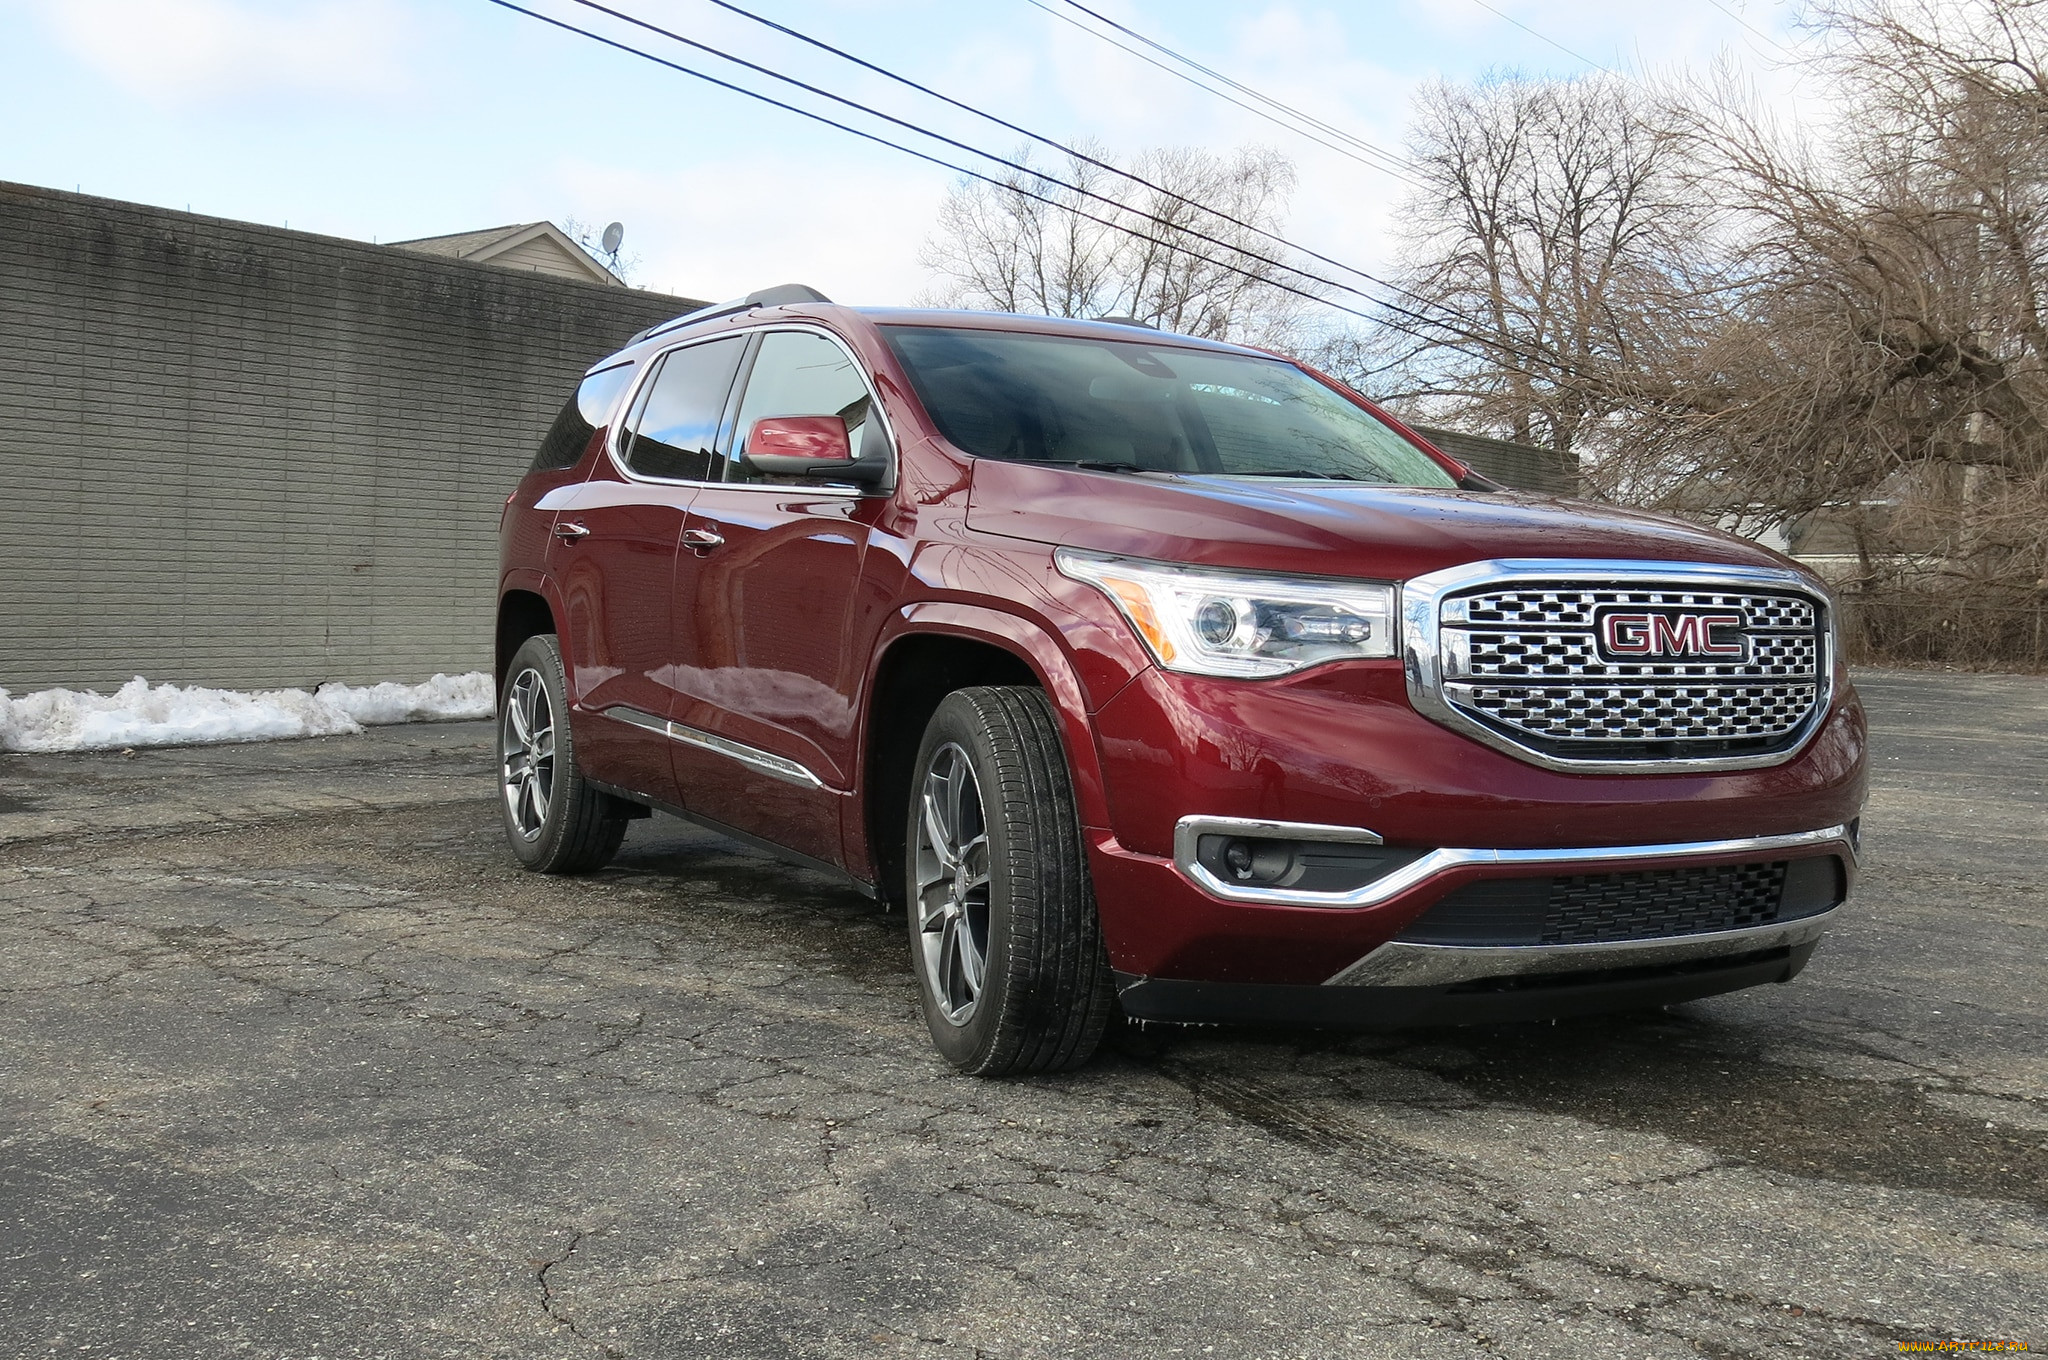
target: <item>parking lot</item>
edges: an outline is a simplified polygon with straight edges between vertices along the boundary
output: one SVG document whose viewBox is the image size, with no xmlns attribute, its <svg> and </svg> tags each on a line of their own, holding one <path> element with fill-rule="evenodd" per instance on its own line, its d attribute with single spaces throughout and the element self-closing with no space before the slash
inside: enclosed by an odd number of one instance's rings
<svg viewBox="0 0 2048 1360">
<path fill-rule="evenodd" d="M 994 1083 L 954 1077 L 935 1059 L 918 1018 L 899 924 L 850 891 L 663 818 L 637 823 L 616 866 L 589 879 L 541 879 L 513 869 L 496 824 L 486 723 L 386 728 L 357 738 L 0 760 L 0 1239 L 12 1341 L 22 1356 L 1476 1356 L 1880 1356 L 1913 1339 L 2048 1339 L 2048 679 L 1922 674 L 1862 676 L 1877 731 L 1861 893 L 1799 981 L 1658 1013 L 1536 1026 L 1356 1036 L 1220 1029 L 1123 1032 L 1080 1074 Z"/>
</svg>

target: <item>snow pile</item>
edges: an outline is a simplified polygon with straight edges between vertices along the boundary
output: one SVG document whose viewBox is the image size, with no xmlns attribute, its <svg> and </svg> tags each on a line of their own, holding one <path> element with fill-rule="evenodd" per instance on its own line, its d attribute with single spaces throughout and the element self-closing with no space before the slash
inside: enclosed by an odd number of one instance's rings
<svg viewBox="0 0 2048 1360">
<path fill-rule="evenodd" d="M 14 698 L 0 688 L 0 751 L 44 752 L 156 745 L 229 742 L 360 733 L 364 724 L 488 717 L 493 711 L 493 685 L 487 673 L 454 676 L 438 674 L 420 685 L 385 683 L 360 687 L 329 683 L 313 694 L 299 688 L 245 692 L 164 684 L 153 687 L 139 676 L 108 697 L 93 691 L 53 689 Z"/>
<path fill-rule="evenodd" d="M 495 694 L 492 676 L 479 671 L 457 676 L 438 674 L 415 686 L 388 681 L 362 688 L 332 681 L 319 687 L 314 697 L 363 725 L 393 724 L 414 721 L 443 721 L 488 718 L 495 712 Z"/>
</svg>

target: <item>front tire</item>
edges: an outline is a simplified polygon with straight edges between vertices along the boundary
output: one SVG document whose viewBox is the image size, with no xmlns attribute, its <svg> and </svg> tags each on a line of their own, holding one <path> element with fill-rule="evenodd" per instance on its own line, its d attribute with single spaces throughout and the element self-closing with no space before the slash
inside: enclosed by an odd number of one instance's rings
<svg viewBox="0 0 2048 1360">
<path fill-rule="evenodd" d="M 910 952 L 932 1041 L 949 1063 L 966 1074 L 987 1075 L 1066 1070 L 1092 1056 L 1113 1008 L 1111 973 L 1100 933 L 1070 781 L 1052 706 L 1042 691 L 1025 687 L 976 687 L 947 695 L 929 724 L 914 767 L 906 846 Z"/>
<path fill-rule="evenodd" d="M 500 690 L 498 724 L 502 821 L 513 854 L 525 868 L 539 873 L 568 874 L 591 872 L 608 863 L 623 841 L 629 810 L 618 800 L 589 786 L 576 762 L 574 740 L 567 718 L 566 684 L 558 643 L 552 634 L 530 637 L 515 653 Z"/>
</svg>

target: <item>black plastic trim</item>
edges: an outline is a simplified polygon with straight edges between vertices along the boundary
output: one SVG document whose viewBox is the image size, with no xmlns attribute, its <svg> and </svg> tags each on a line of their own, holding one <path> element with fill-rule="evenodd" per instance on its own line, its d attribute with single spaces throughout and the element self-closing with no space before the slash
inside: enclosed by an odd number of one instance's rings
<svg viewBox="0 0 2048 1360">
<path fill-rule="evenodd" d="M 743 831 L 724 823 L 655 797 L 586 777 L 586 781 L 591 787 L 618 798 L 663 812 L 726 837 L 789 864 L 821 873 L 842 881 L 871 899 L 880 899 L 876 885 L 858 878 L 839 866 Z"/>
<path fill-rule="evenodd" d="M 1136 1021 L 1188 1024 L 1276 1024 L 1343 1029 L 1383 1029 L 1413 1026 L 1490 1024 L 1654 1008 L 1696 1000 L 1757 985 L 1791 981 L 1807 963 L 1816 941 L 1737 957 L 1695 961 L 1679 965 L 1482 980 L 1441 987 L 1373 987 L 1207 982 L 1116 974 L 1119 1001 L 1126 1015 Z"/>
</svg>

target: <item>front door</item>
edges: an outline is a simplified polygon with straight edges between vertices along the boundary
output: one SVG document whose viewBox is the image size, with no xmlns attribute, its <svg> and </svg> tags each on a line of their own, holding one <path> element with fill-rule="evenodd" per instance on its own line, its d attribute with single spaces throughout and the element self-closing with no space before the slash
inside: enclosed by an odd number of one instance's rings
<svg viewBox="0 0 2048 1360">
<path fill-rule="evenodd" d="M 745 342 L 736 336 L 674 350 L 657 359 L 622 420 L 612 455 L 600 459 L 587 482 L 557 494 L 551 566 L 562 590 L 568 616 L 565 643 L 579 758 L 592 778 L 665 801 L 678 799 L 665 727 L 675 697 L 668 683 L 675 655 L 673 596 L 678 548 L 688 512 L 706 477 L 713 474 L 717 431 Z"/>
<path fill-rule="evenodd" d="M 675 716 L 685 730 L 674 754 L 684 803 L 693 811 L 829 862 L 840 860 L 840 803 L 851 789 L 857 741 L 854 715 L 864 656 L 848 636 L 870 528 L 886 501 L 853 489 L 767 478 L 744 462 L 746 436 L 755 421 L 771 416 L 822 415 L 846 419 L 853 446 L 860 449 L 875 407 L 861 370 L 840 343 L 815 331 L 777 331 L 764 334 L 745 381 L 721 482 L 704 487 L 687 516 L 689 537 L 698 542 L 680 556 L 677 582 L 679 665 L 674 680 L 680 703 Z"/>
</svg>

